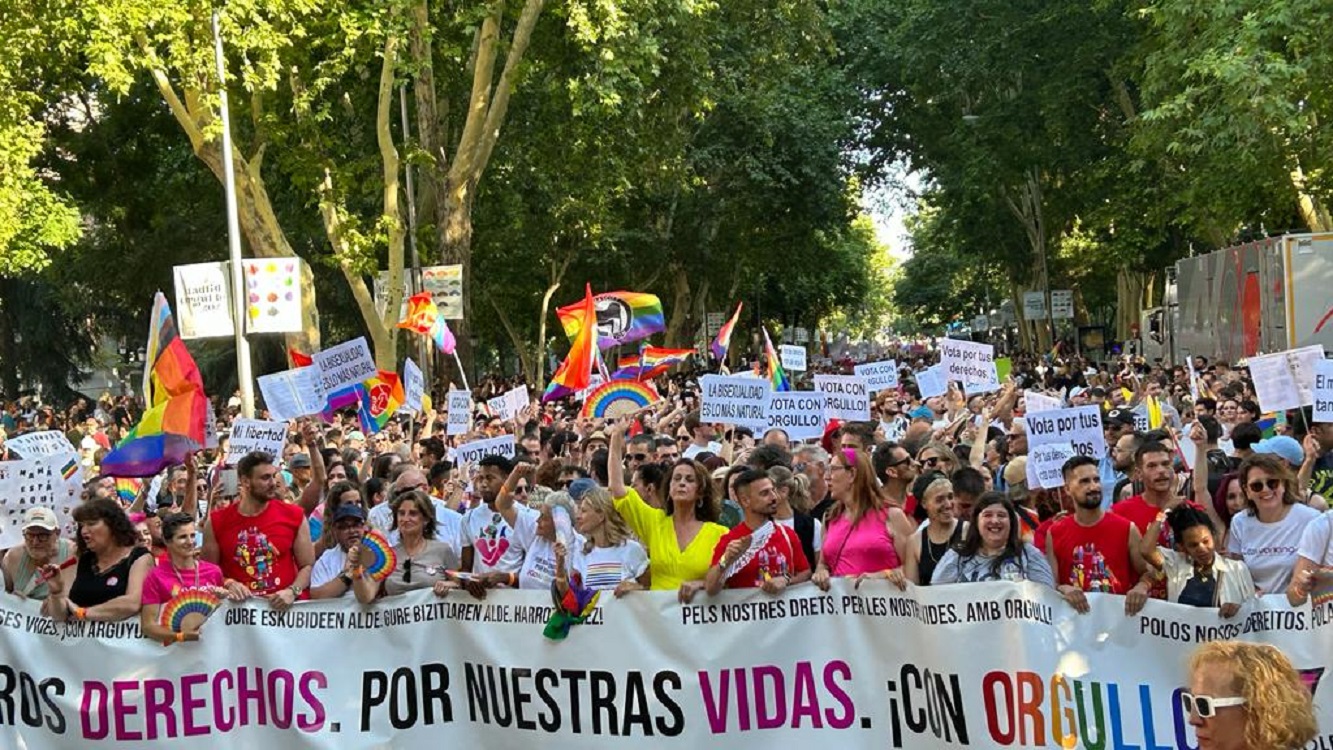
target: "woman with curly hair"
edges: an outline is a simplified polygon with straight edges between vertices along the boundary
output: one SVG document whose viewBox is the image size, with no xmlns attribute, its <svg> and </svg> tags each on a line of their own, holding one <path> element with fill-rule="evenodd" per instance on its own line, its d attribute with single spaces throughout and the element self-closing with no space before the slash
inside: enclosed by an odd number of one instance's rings
<svg viewBox="0 0 1333 750">
<path fill-rule="evenodd" d="M 1182 708 L 1196 732 L 1199 750 L 1294 750 L 1304 747 L 1317 733 L 1311 694 L 1289 660 L 1275 646 L 1231 641 L 1215 641 L 1200 646 L 1191 657 L 1190 691 L 1180 693 Z"/>
<path fill-rule="evenodd" d="M 945 553 L 932 574 L 931 585 L 1002 580 L 1009 581 L 1027 580 L 1055 588 L 1054 575 L 1044 555 L 1034 545 L 1022 541 L 1019 528 L 1020 522 L 1017 508 L 1008 498 L 998 492 L 987 492 L 978 500 L 968 531 L 961 544 Z"/>
<path fill-rule="evenodd" d="M 43 569 L 43 576 L 49 579 L 49 593 L 43 607 L 44 613 L 60 622 L 72 617 L 78 620 L 121 621 L 139 613 L 143 583 L 154 564 L 151 552 L 137 545 L 138 534 L 119 503 L 110 499 L 92 499 L 78 506 L 73 513 L 74 520 L 80 525 L 76 540 L 77 565 L 62 570 L 51 564 Z"/>
<path fill-rule="evenodd" d="M 599 487 L 585 493 L 576 510 L 575 526 L 585 541 L 574 544 L 571 564 L 566 568 L 566 544 L 558 541 L 555 546 L 556 560 L 556 587 L 562 597 L 568 587 L 568 576 L 577 576 L 583 587 L 593 590 L 613 590 L 617 598 L 631 591 L 648 589 L 651 582 L 648 557 L 642 546 L 633 537 L 628 525 L 616 510 L 609 492 Z"/>
</svg>

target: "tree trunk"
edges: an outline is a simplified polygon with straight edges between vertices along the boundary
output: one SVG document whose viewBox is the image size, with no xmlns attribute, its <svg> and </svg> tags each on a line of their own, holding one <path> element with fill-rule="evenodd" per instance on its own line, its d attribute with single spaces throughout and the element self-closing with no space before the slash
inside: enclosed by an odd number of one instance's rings
<svg viewBox="0 0 1333 750">
<path fill-rule="evenodd" d="M 678 266 L 673 269 L 674 275 L 674 291 L 670 318 L 667 325 L 666 334 L 666 346 L 671 347 L 679 347 L 681 340 L 681 331 L 685 327 L 689 312 L 688 308 L 690 300 L 690 285 L 687 275 Z"/>
</svg>

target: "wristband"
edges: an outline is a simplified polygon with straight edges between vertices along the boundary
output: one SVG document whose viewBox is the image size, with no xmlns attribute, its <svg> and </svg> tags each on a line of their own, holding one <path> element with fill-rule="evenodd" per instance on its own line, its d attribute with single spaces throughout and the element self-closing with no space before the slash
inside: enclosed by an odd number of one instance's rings
<svg viewBox="0 0 1333 750">
<path fill-rule="evenodd" d="M 176 643 L 184 642 L 185 638 L 185 634 L 182 632 L 177 632 L 174 639 Z"/>
<path fill-rule="evenodd" d="M 81 621 L 86 619 L 87 613 L 86 608 L 76 606 L 72 608 L 72 613 L 75 619 Z"/>
</svg>

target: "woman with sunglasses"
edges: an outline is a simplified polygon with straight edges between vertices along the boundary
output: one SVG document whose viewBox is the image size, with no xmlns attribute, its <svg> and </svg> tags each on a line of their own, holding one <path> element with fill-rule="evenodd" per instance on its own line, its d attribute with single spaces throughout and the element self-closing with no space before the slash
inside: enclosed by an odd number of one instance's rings
<svg viewBox="0 0 1333 750">
<path fill-rule="evenodd" d="M 874 484 L 874 468 L 867 454 L 849 449 L 835 451 L 830 464 L 829 491 L 835 502 L 826 517 L 823 543 L 812 581 L 822 589 L 827 591 L 831 577 L 856 577 L 858 581 L 872 577 L 885 577 L 900 589 L 904 589 L 907 581 L 902 560 L 914 526 L 902 510 L 884 501 Z"/>
<path fill-rule="evenodd" d="M 1267 454 L 1255 454 L 1244 460 L 1238 471 L 1241 485 L 1245 492 L 1245 510 L 1232 518 L 1227 543 L 1228 555 L 1244 562 L 1249 569 L 1260 594 L 1279 593 L 1286 591 L 1298 556 L 1297 552 L 1305 527 L 1321 514 L 1299 500 L 1294 476 L 1282 458 Z"/>
<path fill-rule="evenodd" d="M 1191 657 L 1189 690 L 1180 692 L 1181 707 L 1197 737 L 1199 750 L 1295 750 L 1305 747 L 1318 733 L 1311 692 L 1286 656 L 1274 646 L 1233 641 L 1215 641 L 1200 646 Z"/>
<path fill-rule="evenodd" d="M 460 560 L 459 553 L 451 545 L 436 538 L 436 521 L 434 503 L 428 494 L 418 489 L 399 494 L 390 502 L 394 514 L 392 530 L 399 533 L 399 543 L 393 547 L 398 565 L 384 581 L 375 581 L 364 569 L 366 554 L 358 543 L 348 551 L 348 560 L 361 574 L 354 577 L 353 589 L 358 601 L 366 605 L 381 597 L 398 595 L 408 591 L 429 588 L 438 596 L 446 596 L 449 590 L 460 587 L 448 574 L 458 569 Z"/>
<path fill-rule="evenodd" d="M 947 476 L 952 474 L 958 467 L 958 460 L 956 454 L 945 443 L 938 441 L 931 441 L 919 450 L 917 456 L 917 461 L 923 473 L 934 471 L 941 472 Z"/>
</svg>

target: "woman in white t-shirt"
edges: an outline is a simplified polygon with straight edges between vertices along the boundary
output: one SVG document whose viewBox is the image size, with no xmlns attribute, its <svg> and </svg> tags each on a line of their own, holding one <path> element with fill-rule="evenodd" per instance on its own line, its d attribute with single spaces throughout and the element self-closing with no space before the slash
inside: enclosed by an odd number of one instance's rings
<svg viewBox="0 0 1333 750">
<path fill-rule="evenodd" d="M 520 589 L 549 591 L 557 569 L 555 546 L 560 539 L 572 540 L 572 544 L 580 544 L 583 540 L 573 532 L 574 503 L 567 492 L 557 491 L 548 494 L 533 508 L 539 512 L 518 518 L 515 533 L 518 540 L 527 550 L 523 565 L 518 575 L 518 585 Z"/>
<path fill-rule="evenodd" d="M 627 524 L 615 509 L 613 501 L 608 491 L 600 487 L 584 493 L 576 512 L 576 527 L 586 541 L 575 545 L 568 570 L 566 567 L 566 550 L 563 544 L 556 542 L 555 550 L 557 564 L 556 585 L 559 593 L 562 597 L 568 588 L 568 575 L 577 576 L 576 580 L 585 588 L 597 591 L 612 590 L 617 598 L 631 591 L 644 590 L 650 586 L 649 560 L 643 546 L 633 538 Z"/>
<path fill-rule="evenodd" d="M 1289 584 L 1303 533 L 1307 525 L 1320 514 L 1300 501 L 1294 476 L 1283 460 L 1270 454 L 1255 454 L 1245 459 L 1238 471 L 1241 486 L 1245 493 L 1246 510 L 1232 517 L 1227 543 L 1227 552 L 1230 557 L 1244 561 L 1260 594 L 1283 593 Z"/>
</svg>

